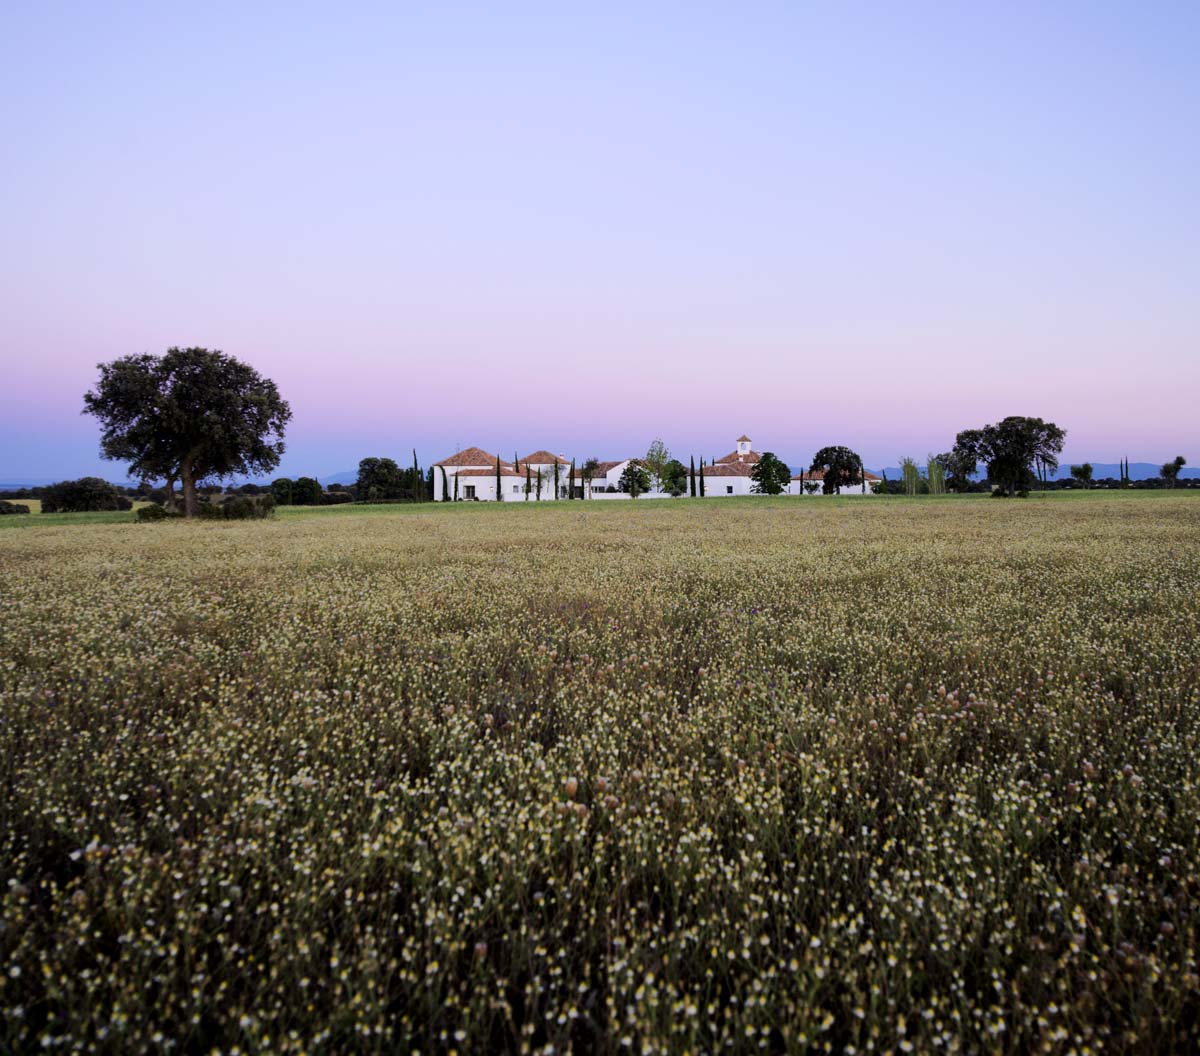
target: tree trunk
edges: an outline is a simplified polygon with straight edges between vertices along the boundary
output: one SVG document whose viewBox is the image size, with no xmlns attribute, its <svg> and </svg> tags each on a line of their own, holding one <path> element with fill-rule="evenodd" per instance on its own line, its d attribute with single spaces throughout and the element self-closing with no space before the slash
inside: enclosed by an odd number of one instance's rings
<svg viewBox="0 0 1200 1056">
<path fill-rule="evenodd" d="M 167 497 L 165 503 L 165 508 L 172 511 L 177 510 L 177 502 L 175 490 L 175 482 L 176 478 L 172 476 L 168 476 L 166 480 L 166 489 Z"/>
<path fill-rule="evenodd" d="M 192 463 L 189 456 L 181 462 L 180 472 L 183 494 L 184 517 L 191 518 L 197 516 L 198 506 Z"/>
</svg>

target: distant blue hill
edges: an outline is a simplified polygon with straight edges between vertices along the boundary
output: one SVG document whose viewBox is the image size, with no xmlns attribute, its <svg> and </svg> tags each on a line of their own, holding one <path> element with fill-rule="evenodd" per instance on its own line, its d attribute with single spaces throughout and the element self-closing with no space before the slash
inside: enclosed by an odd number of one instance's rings
<svg viewBox="0 0 1200 1056">
<path fill-rule="evenodd" d="M 1142 462 L 1132 462 L 1129 466 L 1130 480 L 1145 480 L 1159 477 L 1161 468 L 1158 464 Z M 1093 462 L 1093 481 L 1109 478 L 1120 479 L 1120 463 L 1105 463 Z M 890 480 L 897 480 L 902 478 L 903 473 L 901 467 L 893 466 L 882 470 L 868 470 L 879 475 L 885 473 Z M 1071 479 L 1070 466 L 1081 462 L 1061 464 L 1057 472 L 1049 479 L 1060 480 Z M 1183 468 L 1179 475 L 1181 479 L 1193 479 L 1200 478 L 1200 467 L 1188 467 Z M 976 474 L 976 479 L 982 479 L 983 473 Z M 925 472 L 925 467 L 921 465 L 921 471 Z"/>
</svg>

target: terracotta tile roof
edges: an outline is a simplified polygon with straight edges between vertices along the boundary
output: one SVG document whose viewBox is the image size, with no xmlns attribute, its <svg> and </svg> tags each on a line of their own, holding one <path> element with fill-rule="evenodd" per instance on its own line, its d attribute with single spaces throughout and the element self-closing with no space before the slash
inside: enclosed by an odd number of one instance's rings
<svg viewBox="0 0 1200 1056">
<path fill-rule="evenodd" d="M 757 452 L 752 451 L 744 455 L 734 451 L 717 460 L 717 464 L 740 463 L 753 463 L 758 462 L 761 458 L 761 454 Z"/>
<path fill-rule="evenodd" d="M 475 467 L 490 466 L 494 469 L 498 456 L 487 452 L 480 448 L 472 446 L 465 449 L 449 457 L 434 463 L 434 466 L 457 467 Z M 502 459 L 501 459 L 501 467 L 511 465 Z"/>
<path fill-rule="evenodd" d="M 526 456 L 520 460 L 522 464 L 527 463 L 534 464 L 551 465 L 555 463 L 565 466 L 570 464 L 571 461 L 561 456 L 555 455 L 543 449 Z"/>
<path fill-rule="evenodd" d="M 460 470 L 455 476 L 460 477 L 495 477 L 496 473 L 495 469 L 468 468 Z M 519 477 L 524 478 L 524 472 L 518 472 L 511 467 L 502 463 L 500 477 Z"/>
<path fill-rule="evenodd" d="M 751 442 L 751 438 L 745 435 L 740 436 L 736 442 L 740 443 L 744 442 L 749 444 Z"/>
<path fill-rule="evenodd" d="M 704 474 L 705 478 L 712 476 L 726 476 L 749 477 L 753 469 L 753 464 L 748 462 L 721 463 L 704 467 Z"/>
<path fill-rule="evenodd" d="M 595 476 L 605 476 L 615 468 L 633 460 L 631 459 L 622 459 L 613 461 L 602 461 L 598 463 L 595 472 Z"/>
</svg>

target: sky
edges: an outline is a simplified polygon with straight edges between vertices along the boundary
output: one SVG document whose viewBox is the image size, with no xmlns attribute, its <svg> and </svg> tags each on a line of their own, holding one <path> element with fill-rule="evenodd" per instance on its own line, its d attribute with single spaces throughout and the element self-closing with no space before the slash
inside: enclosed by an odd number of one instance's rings
<svg viewBox="0 0 1200 1056">
<path fill-rule="evenodd" d="M 0 15 L 0 479 L 125 474 L 99 457 L 97 422 L 79 414 L 99 362 L 183 344 L 223 349 L 275 380 L 294 411 L 281 473 L 328 475 L 375 454 L 429 462 L 472 444 L 508 454 L 546 448 L 579 458 L 639 455 L 658 436 L 680 457 L 724 455 L 742 433 L 796 465 L 826 444 L 849 444 L 873 467 L 951 447 L 956 431 L 1014 414 L 1040 415 L 1068 429 L 1065 459 L 1163 461 L 1181 452 L 1200 462 L 1200 79 L 1198 3 L 656 3 L 71 5 L 15 0 Z"/>
</svg>

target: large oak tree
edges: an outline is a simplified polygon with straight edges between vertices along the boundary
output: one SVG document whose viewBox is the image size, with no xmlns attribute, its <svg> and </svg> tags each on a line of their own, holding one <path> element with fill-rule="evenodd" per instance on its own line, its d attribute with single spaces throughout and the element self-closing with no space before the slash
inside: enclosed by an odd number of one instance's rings
<svg viewBox="0 0 1200 1056">
<path fill-rule="evenodd" d="M 249 366 L 217 350 L 175 347 L 160 356 L 148 354 L 126 356 L 99 366 L 100 378 L 95 388 L 84 396 L 85 413 L 95 415 L 102 424 L 101 452 L 105 458 L 129 462 L 129 472 L 140 479 L 166 479 L 170 494 L 176 481 L 181 482 L 185 516 L 195 516 L 198 508 L 196 484 L 204 479 L 264 473 L 276 468 L 284 450 L 283 433 L 292 413 L 274 383 Z"/>
</svg>

